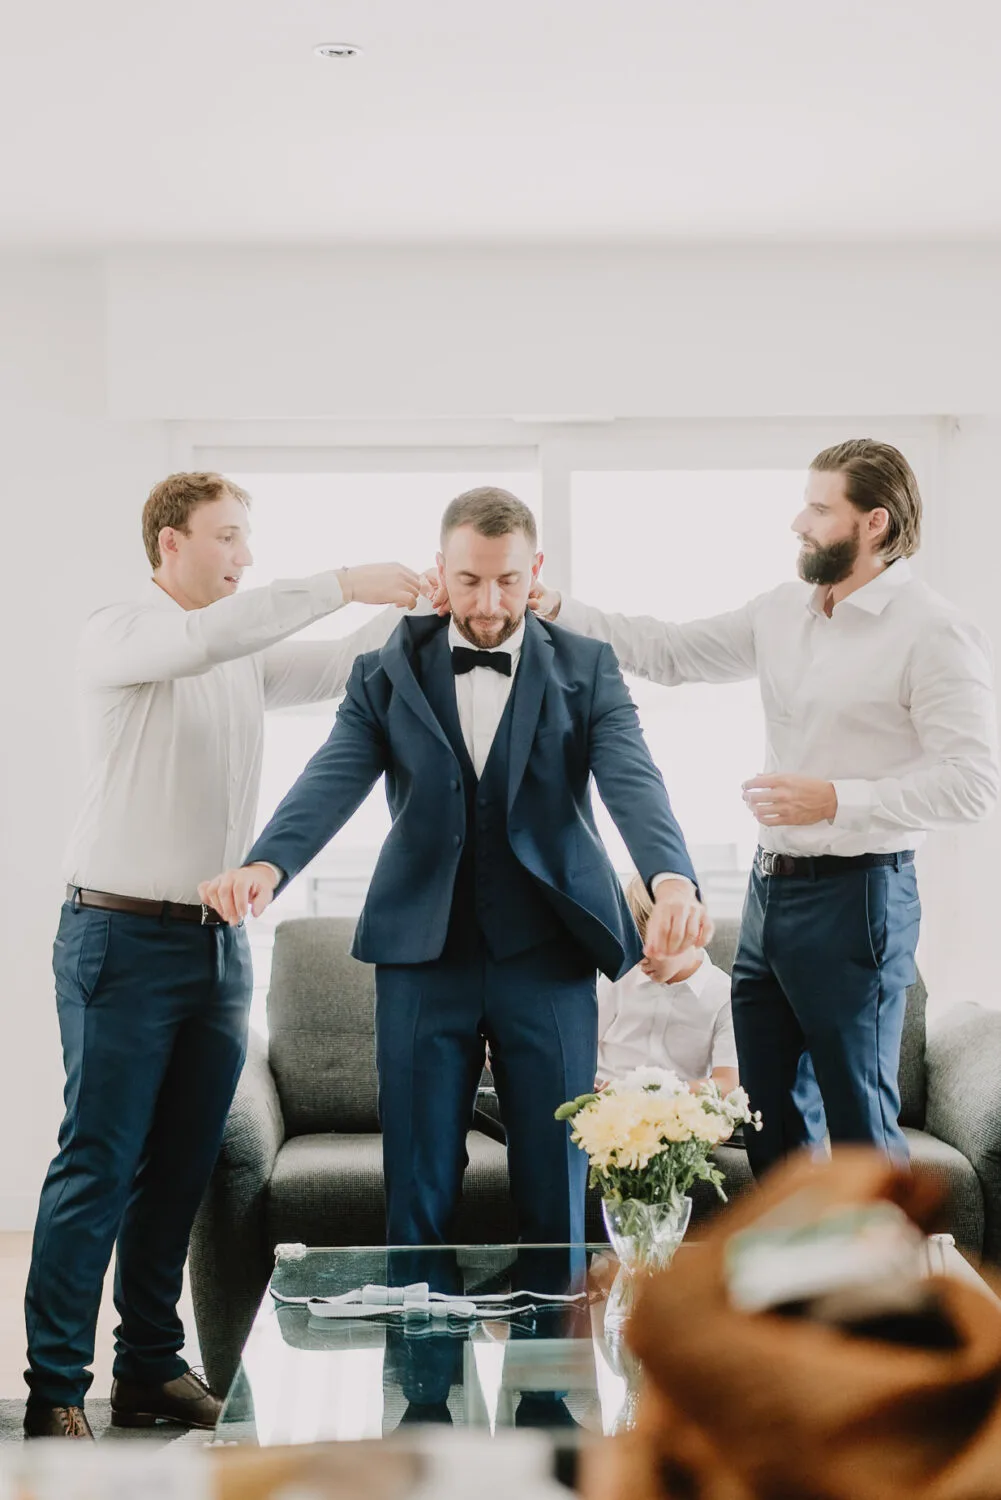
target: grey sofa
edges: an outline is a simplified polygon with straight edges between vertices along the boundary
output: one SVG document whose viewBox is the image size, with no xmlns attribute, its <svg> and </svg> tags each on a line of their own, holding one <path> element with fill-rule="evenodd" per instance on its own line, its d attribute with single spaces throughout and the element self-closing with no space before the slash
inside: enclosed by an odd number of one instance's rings
<svg viewBox="0 0 1001 1500">
<path fill-rule="evenodd" d="M 226 1388 L 270 1274 L 275 1243 L 297 1241 L 315 1245 L 377 1245 L 384 1242 L 382 1170 L 374 1056 L 372 971 L 348 955 L 354 924 L 348 919 L 308 918 L 281 923 L 277 929 L 268 1002 L 269 1043 L 253 1037 L 214 1175 L 196 1221 L 190 1249 L 190 1273 L 200 1344 L 208 1376 L 215 1389 Z M 947 1178 L 953 1200 L 949 1227 L 963 1249 L 1001 1262 L 1001 1013 L 963 1004 L 926 1040 L 924 985 L 919 981 L 909 993 L 901 1065 L 902 1118 L 914 1160 L 928 1164 Z M 455 1235 L 466 1243 L 504 1242 L 515 1236 L 502 1131 L 486 1109 L 477 1111 L 468 1139 L 469 1162 Z M 717 1154 L 731 1198 L 751 1183 L 745 1152 L 737 1146 L 723 1146 Z M 710 949 L 715 962 L 730 971 L 738 924 L 722 922 Z M 692 1214 L 695 1226 L 718 1208 L 714 1193 L 697 1183 Z M 588 1236 L 603 1240 L 600 1205 L 592 1193 L 588 1202 Z"/>
</svg>

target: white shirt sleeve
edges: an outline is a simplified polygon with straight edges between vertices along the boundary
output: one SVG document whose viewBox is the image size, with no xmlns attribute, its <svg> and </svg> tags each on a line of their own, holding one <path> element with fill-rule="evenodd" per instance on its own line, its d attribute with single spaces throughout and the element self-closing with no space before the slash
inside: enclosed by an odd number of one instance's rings
<svg viewBox="0 0 1001 1500">
<path fill-rule="evenodd" d="M 836 828 L 867 833 L 944 827 L 983 819 L 996 803 L 999 787 L 997 720 L 991 647 L 985 635 L 973 625 L 954 619 L 938 621 L 917 642 L 910 662 L 910 715 L 928 765 L 905 775 L 874 780 L 844 779 L 833 781 L 839 805 L 832 824 Z"/>
<path fill-rule="evenodd" d="M 608 614 L 571 598 L 564 598 L 555 620 L 559 625 L 611 644 L 623 670 L 663 685 L 673 686 L 688 682 L 729 682 L 753 678 L 757 671 L 752 601 L 740 609 L 703 620 L 679 624 L 664 622 L 651 617 Z"/>
<path fill-rule="evenodd" d="M 98 687 L 121 687 L 203 674 L 218 664 L 259 652 L 343 606 L 343 594 L 334 570 L 298 580 L 279 580 L 267 587 L 236 594 L 200 609 L 167 608 L 135 602 L 102 608 L 87 621 L 80 643 L 80 667 L 84 680 Z"/>
<path fill-rule="evenodd" d="M 717 1014 L 713 1027 L 710 1056 L 710 1072 L 717 1068 L 738 1068 L 738 1059 L 733 1025 L 731 1004 L 728 999 Z"/>
<path fill-rule="evenodd" d="M 360 655 L 380 649 L 389 639 L 401 619 L 410 611 L 390 605 L 349 636 L 330 641 L 285 642 L 271 647 L 263 654 L 265 705 L 269 710 L 325 701 L 343 695 L 355 659 Z"/>
<path fill-rule="evenodd" d="M 603 1039 L 616 1016 L 619 1004 L 619 992 L 616 983 L 603 974 L 599 974 L 596 988 L 598 1008 L 598 1033 L 599 1043 Z"/>
</svg>

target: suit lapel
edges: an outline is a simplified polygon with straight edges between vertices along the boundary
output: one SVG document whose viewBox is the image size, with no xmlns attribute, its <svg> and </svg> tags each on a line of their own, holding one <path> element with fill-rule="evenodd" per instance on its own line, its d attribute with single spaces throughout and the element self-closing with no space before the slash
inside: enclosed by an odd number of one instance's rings
<svg viewBox="0 0 1001 1500">
<path fill-rule="evenodd" d="M 425 726 L 454 754 L 454 750 L 444 729 L 436 717 L 414 673 L 410 658 L 410 650 L 419 649 L 427 642 L 429 650 L 442 643 L 447 647 L 446 621 L 440 620 L 429 622 L 441 629 L 424 631 L 419 628 L 424 625 L 423 621 L 413 622 L 412 633 L 406 631 L 407 621 L 397 630 L 383 649 L 381 662 L 394 687 Z"/>
<path fill-rule="evenodd" d="M 475 775 L 465 742 L 460 721 L 447 630 L 441 630 L 429 638 L 418 651 L 415 665 L 420 687 L 438 723 L 444 731 L 456 756 L 464 768 Z"/>
<path fill-rule="evenodd" d="M 553 646 L 548 635 L 532 614 L 528 612 L 521 658 L 512 691 L 513 696 L 509 754 L 508 807 L 509 812 L 524 775 L 531 749 L 545 692 L 553 662 Z"/>
</svg>

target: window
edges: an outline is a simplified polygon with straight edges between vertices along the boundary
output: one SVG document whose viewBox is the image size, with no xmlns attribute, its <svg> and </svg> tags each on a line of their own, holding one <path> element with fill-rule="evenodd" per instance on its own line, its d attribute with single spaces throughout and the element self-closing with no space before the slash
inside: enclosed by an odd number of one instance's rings
<svg viewBox="0 0 1001 1500">
<path fill-rule="evenodd" d="M 608 611 L 682 621 L 727 611 L 794 576 L 796 542 L 789 528 L 802 503 L 804 477 L 801 470 L 576 472 L 572 477 L 570 526 L 573 594 Z M 652 753 L 663 775 L 713 912 L 716 916 L 737 915 L 756 840 L 756 827 L 740 796 L 741 783 L 761 770 L 765 726 L 756 682 L 666 688 L 630 676 L 628 681 Z M 618 870 L 630 869 L 629 855 L 597 796 L 598 825 Z"/>
<path fill-rule="evenodd" d="M 475 485 L 496 484 L 513 490 L 540 515 L 538 476 L 534 473 L 491 473 L 471 467 L 468 472 L 234 473 L 230 476 L 253 496 L 251 549 L 256 561 L 245 577 L 244 587 L 261 586 L 281 577 L 295 577 L 349 563 L 398 559 L 419 570 L 434 564 L 441 513 L 450 498 Z M 256 980 L 251 1024 L 263 1032 L 274 928 L 278 921 L 309 914 L 355 916 L 360 911 L 376 858 L 390 823 L 381 782 L 336 838 L 284 892 L 280 904 L 249 926 Z M 336 705 L 325 704 L 268 714 L 266 722 L 258 828 L 259 832 L 310 758 L 328 736 Z M 311 625 L 299 638 L 330 639 L 349 635 L 379 610 L 354 603 Z"/>
</svg>

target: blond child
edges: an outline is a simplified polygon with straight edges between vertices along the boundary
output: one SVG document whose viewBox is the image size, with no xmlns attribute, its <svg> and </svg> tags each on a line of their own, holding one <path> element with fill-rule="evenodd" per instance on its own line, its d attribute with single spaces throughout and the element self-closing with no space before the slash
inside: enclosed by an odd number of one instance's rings
<svg viewBox="0 0 1001 1500">
<path fill-rule="evenodd" d="M 599 1031 L 597 1082 L 602 1085 L 642 1065 L 668 1068 L 695 1086 L 710 1076 L 725 1093 L 738 1085 L 737 1057 L 731 1013 L 729 976 L 713 964 L 704 949 L 693 947 L 669 958 L 646 958 L 617 982 L 600 975 L 598 983 Z M 642 879 L 635 875 L 626 889 L 627 900 L 642 939 L 653 902 Z"/>
</svg>

